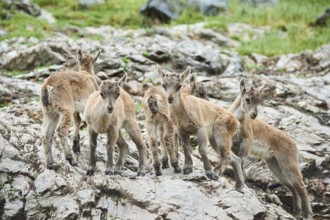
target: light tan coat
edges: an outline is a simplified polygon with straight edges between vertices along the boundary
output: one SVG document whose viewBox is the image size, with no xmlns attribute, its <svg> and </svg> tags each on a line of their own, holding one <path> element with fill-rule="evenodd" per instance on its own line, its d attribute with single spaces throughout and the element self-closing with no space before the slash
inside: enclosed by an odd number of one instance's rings
<svg viewBox="0 0 330 220">
<path fill-rule="evenodd" d="M 148 137 L 148 142 L 152 152 L 154 169 L 157 176 L 162 175 L 158 153 L 158 138 L 159 136 L 162 152 L 162 168 L 168 168 L 168 154 L 169 154 L 171 162 L 172 167 L 174 168 L 174 172 L 177 173 L 182 172 L 178 165 L 177 153 L 178 151 L 177 146 L 174 139 L 174 126 L 173 122 L 169 119 L 169 107 L 167 102 L 165 90 L 161 86 L 156 86 L 150 88 L 146 91 L 142 102 L 145 115 L 145 123 L 147 131 Z"/>
<path fill-rule="evenodd" d="M 84 117 L 88 125 L 89 137 L 90 153 L 89 168 L 86 175 L 93 175 L 95 171 L 96 161 L 95 152 L 97 144 L 97 138 L 98 134 L 107 134 L 107 149 L 108 157 L 106 171 L 106 175 L 120 174 L 121 172 L 126 154 L 126 150 L 119 147 L 119 157 L 116 164 L 115 171 L 113 167 L 113 151 L 121 128 L 125 129 L 137 146 L 139 153 L 139 164 L 138 175 L 141 176 L 145 175 L 146 147 L 142 138 L 141 132 L 136 120 L 135 107 L 134 102 L 126 91 L 121 88 L 125 82 L 127 77 L 127 73 L 117 82 L 107 80 L 103 81 L 99 90 L 90 95 L 89 99 L 88 99 L 84 113 Z"/>
</svg>

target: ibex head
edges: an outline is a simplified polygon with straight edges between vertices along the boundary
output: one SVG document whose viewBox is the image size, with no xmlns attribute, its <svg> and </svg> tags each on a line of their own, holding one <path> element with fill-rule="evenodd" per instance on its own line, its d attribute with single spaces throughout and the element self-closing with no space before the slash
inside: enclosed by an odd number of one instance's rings
<svg viewBox="0 0 330 220">
<path fill-rule="evenodd" d="M 98 50 L 94 56 L 90 54 L 83 54 L 81 49 L 78 50 L 78 54 L 79 70 L 82 71 L 86 71 L 92 74 L 94 73 L 94 65 L 98 58 L 101 52 L 101 50 Z"/>
<path fill-rule="evenodd" d="M 102 81 L 101 85 L 100 86 L 100 94 L 105 105 L 107 109 L 108 113 L 112 114 L 115 104 L 115 103 L 120 94 L 120 88 L 123 86 L 127 79 L 127 74 L 125 73 L 123 77 L 116 82 L 117 81 L 108 80 Z"/>
<path fill-rule="evenodd" d="M 240 82 L 240 91 L 241 107 L 243 111 L 250 115 L 251 119 L 255 119 L 257 117 L 258 113 L 257 107 L 261 102 L 262 101 L 261 97 L 261 93 L 264 88 L 265 84 L 258 88 L 254 88 L 252 85 L 251 88 L 247 90 L 246 88 L 244 79 L 241 79 Z"/>
<path fill-rule="evenodd" d="M 193 73 L 190 78 L 191 94 L 197 97 L 207 100 L 209 100 L 208 98 L 206 86 L 201 82 L 197 82 L 197 74 L 195 73 Z"/>
<path fill-rule="evenodd" d="M 171 73 L 167 74 L 163 72 L 159 66 L 157 67 L 159 75 L 162 77 L 163 82 L 163 86 L 166 92 L 167 98 L 169 103 L 171 104 L 175 102 L 177 103 L 179 99 L 180 91 L 182 84 L 182 83 L 186 77 L 190 74 L 191 70 L 191 68 L 189 65 L 186 70 L 180 74 L 175 73 Z"/>
</svg>

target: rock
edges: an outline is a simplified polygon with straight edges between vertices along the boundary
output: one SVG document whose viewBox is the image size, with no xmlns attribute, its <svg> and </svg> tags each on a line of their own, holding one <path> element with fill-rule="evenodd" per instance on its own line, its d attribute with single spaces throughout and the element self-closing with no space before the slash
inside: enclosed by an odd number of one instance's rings
<svg viewBox="0 0 330 220">
<path fill-rule="evenodd" d="M 124 89 L 139 96 L 134 96 L 138 120 L 144 119 L 141 107 L 142 84 L 155 85 L 161 82 L 156 69 L 157 63 L 169 71 L 181 71 L 190 65 L 198 72 L 198 79 L 206 83 L 211 101 L 226 108 L 232 103 L 239 91 L 239 79 L 243 76 L 250 87 L 254 78 L 256 87 L 266 82 L 268 88 L 274 88 L 275 94 L 272 98 L 267 98 L 258 108 L 258 118 L 288 133 L 296 142 L 300 152 L 299 161 L 316 218 L 321 219 L 327 218 L 330 187 L 328 181 L 330 170 L 329 161 L 330 119 L 329 114 L 330 98 L 329 57 L 329 45 L 324 45 L 315 51 L 272 57 L 266 57 L 255 54 L 245 58 L 223 47 L 235 47 L 226 35 L 215 30 L 206 29 L 203 23 L 192 25 L 183 25 L 146 30 L 115 29 L 111 27 L 88 28 L 84 29 L 75 28 L 69 30 L 86 37 L 74 41 L 63 34 L 55 34 L 44 39 L 26 38 L 11 39 L 0 42 L 0 63 L 5 64 L 15 56 L 18 61 L 19 54 L 33 48 L 38 47 L 49 52 L 49 57 L 59 55 L 63 58 L 59 66 L 55 65 L 57 58 L 50 61 L 51 66 L 38 69 L 17 78 L 0 77 L 0 99 L 10 103 L 0 109 L 0 218 L 5 219 L 134 219 L 294 219 L 291 215 L 292 198 L 288 191 L 276 181 L 264 162 L 251 157 L 246 164 L 248 187 L 241 194 L 234 189 L 234 181 L 226 175 L 220 176 L 218 181 L 211 181 L 206 178 L 205 173 L 198 150 L 194 148 L 192 155 L 194 170 L 190 175 L 174 174 L 172 168 L 163 170 L 163 176 L 155 177 L 149 154 L 145 177 L 137 177 L 138 155 L 136 147 L 125 132 L 121 132 L 129 144 L 129 151 L 121 176 L 104 176 L 107 157 L 106 148 L 106 135 L 99 135 L 98 142 L 96 172 L 92 177 L 85 176 L 89 160 L 88 135 L 85 128 L 80 131 L 81 154 L 75 156 L 79 165 L 75 167 L 70 166 L 64 157 L 63 150 L 59 149 L 56 136 L 52 150 L 57 170 L 51 171 L 44 168 L 45 157 L 41 137 L 42 112 L 39 99 L 40 83 L 31 81 L 40 80 L 57 71 L 67 68 L 76 68 L 76 52 L 78 48 L 92 52 L 102 48 L 102 53 L 96 65 L 96 73 L 103 72 L 103 78 L 119 77 L 125 71 L 129 72 L 130 78 Z M 211 164 L 216 164 L 220 159 L 211 147 L 207 151 Z M 89 40 L 87 37 L 94 34 L 102 35 L 103 41 Z M 254 72 L 243 65 L 257 65 L 263 72 Z M 143 121 L 138 121 L 145 141 L 146 133 Z M 179 163 L 182 168 L 184 157 L 181 148 L 179 151 Z M 284 70 L 279 71 L 277 65 L 282 58 Z M 119 157 L 117 148 L 114 153 L 114 158 Z"/>
<path fill-rule="evenodd" d="M 40 175 L 39 174 L 35 181 L 35 186 L 37 195 L 38 194 L 42 194 L 50 190 L 54 187 L 55 183 L 55 172 L 51 170 L 45 169 L 47 170 L 43 171 Z"/>
<path fill-rule="evenodd" d="M 8 158 L 5 158 L 1 160 L 0 165 L 0 172 L 5 172 L 5 173 L 29 175 L 28 165 L 20 161 L 13 160 Z"/>
<path fill-rule="evenodd" d="M 253 6 L 258 6 L 271 5 L 275 5 L 279 4 L 280 1 L 278 0 L 240 0 L 241 3 L 245 3 L 249 4 Z"/>
<path fill-rule="evenodd" d="M 330 7 L 326 9 L 324 13 L 317 17 L 315 21 L 310 23 L 309 25 L 312 26 L 316 27 L 317 26 L 322 27 L 326 26 L 327 21 L 329 21 L 330 17 Z"/>
<path fill-rule="evenodd" d="M 264 36 L 265 32 L 269 30 L 270 28 L 266 26 L 267 27 L 255 27 L 251 25 L 247 24 L 239 23 L 231 23 L 227 25 L 227 29 L 230 36 L 234 36 L 239 38 L 241 40 L 245 41 L 256 40 L 260 39 Z"/>
<path fill-rule="evenodd" d="M 79 0 L 79 4 L 83 6 L 91 6 L 100 4 L 104 4 L 106 2 L 103 0 Z"/>
<path fill-rule="evenodd" d="M 220 55 L 217 51 L 211 49 L 213 45 L 204 45 L 197 41 L 187 40 L 189 41 L 183 41 L 178 44 L 176 48 L 173 48 L 171 60 L 173 66 L 177 69 L 184 70 L 189 64 L 192 68 L 192 71 L 201 72 L 205 72 L 209 74 L 218 75 L 224 72 L 225 68 L 224 63 Z"/>
<path fill-rule="evenodd" d="M 3 207 L 4 211 L 2 217 L 4 219 L 17 219 L 23 216 L 23 205 L 24 205 L 23 201 L 17 198 L 13 198 L 6 200 L 6 202 L 4 208 Z"/>
<path fill-rule="evenodd" d="M 89 189 L 86 189 L 82 190 L 78 192 L 78 196 L 80 200 L 81 205 L 87 205 L 88 203 L 92 203 L 92 205 L 95 201 L 95 192 L 93 190 Z"/>
<path fill-rule="evenodd" d="M 49 23 L 51 24 L 55 24 L 56 22 L 56 20 L 54 16 L 49 12 L 45 10 L 41 9 L 41 12 L 39 16 L 37 17 L 40 19 L 45 20 Z"/>
<path fill-rule="evenodd" d="M 200 12 L 205 14 L 209 16 L 215 16 L 219 14 L 221 12 L 227 11 L 228 9 L 228 1 L 226 0 L 188 0 L 187 4 L 189 8 L 190 7 L 194 7 Z"/>
<path fill-rule="evenodd" d="M 43 66 L 51 64 L 60 64 L 66 61 L 64 57 L 63 56 L 64 53 L 59 53 L 54 51 L 49 47 L 46 45 L 41 44 L 29 48 L 25 50 L 17 52 L 13 52 L 7 56 L 8 59 L 4 62 L 2 67 L 6 69 L 7 70 L 30 70 L 38 66 Z"/>
<path fill-rule="evenodd" d="M 181 7 L 179 2 L 172 0 L 149 0 L 140 8 L 140 13 L 146 17 L 150 18 L 156 22 L 168 23 L 171 19 L 176 19 L 178 18 Z"/>
<path fill-rule="evenodd" d="M 16 9 L 24 12 L 35 17 L 39 16 L 41 14 L 41 10 L 37 5 L 33 4 L 31 0 L 4 0 L 5 8 L 9 8 L 13 7 Z"/>
</svg>

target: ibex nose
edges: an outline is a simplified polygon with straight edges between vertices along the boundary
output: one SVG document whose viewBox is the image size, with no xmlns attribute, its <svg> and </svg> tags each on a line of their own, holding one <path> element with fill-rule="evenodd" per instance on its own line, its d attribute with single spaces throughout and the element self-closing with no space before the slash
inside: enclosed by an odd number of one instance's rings
<svg viewBox="0 0 330 220">
<path fill-rule="evenodd" d="M 251 116 L 252 119 L 255 119 L 257 117 L 257 113 L 252 113 Z"/>
<path fill-rule="evenodd" d="M 113 107 L 112 106 L 108 106 L 107 108 L 109 113 L 112 113 L 113 111 Z"/>
<path fill-rule="evenodd" d="M 169 103 L 173 103 L 173 97 L 169 97 L 168 100 Z"/>
</svg>

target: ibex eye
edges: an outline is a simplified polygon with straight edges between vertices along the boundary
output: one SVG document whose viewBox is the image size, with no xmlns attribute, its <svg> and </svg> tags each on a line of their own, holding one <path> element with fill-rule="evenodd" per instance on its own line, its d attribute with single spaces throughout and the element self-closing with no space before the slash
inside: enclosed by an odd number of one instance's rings
<svg viewBox="0 0 330 220">
<path fill-rule="evenodd" d="M 179 91 L 181 89 L 181 85 L 178 85 L 177 87 L 177 91 Z"/>
<path fill-rule="evenodd" d="M 251 99 L 247 98 L 245 100 L 247 104 L 250 104 L 250 100 Z"/>
<path fill-rule="evenodd" d="M 100 94 L 102 98 L 105 98 L 104 93 L 101 92 Z"/>
<path fill-rule="evenodd" d="M 120 93 L 118 93 L 116 97 L 116 99 L 119 97 Z"/>
<path fill-rule="evenodd" d="M 162 85 L 165 90 L 166 90 L 166 87 L 164 83 L 163 85 Z"/>
</svg>

